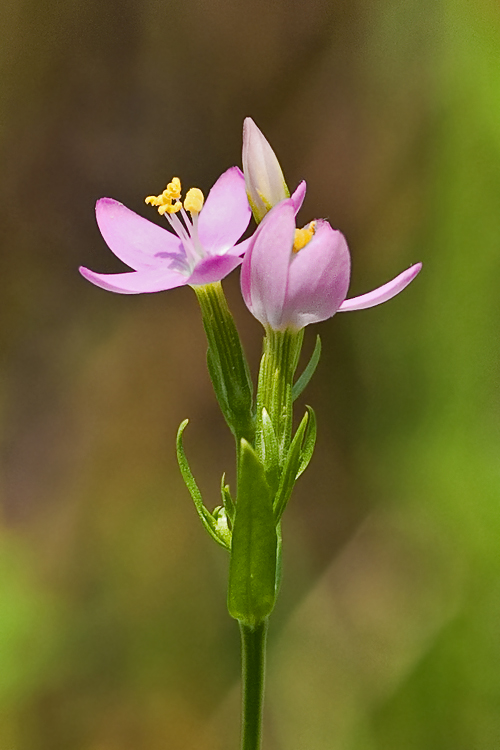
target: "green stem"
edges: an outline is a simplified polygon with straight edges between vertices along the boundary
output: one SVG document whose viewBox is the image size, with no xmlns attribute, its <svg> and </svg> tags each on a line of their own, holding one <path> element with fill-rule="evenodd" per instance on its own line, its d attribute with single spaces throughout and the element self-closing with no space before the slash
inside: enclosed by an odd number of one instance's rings
<svg viewBox="0 0 500 750">
<path fill-rule="evenodd" d="M 219 404 L 228 424 L 236 439 L 237 445 L 243 436 L 252 445 L 254 440 L 253 389 L 249 369 L 234 320 L 229 310 L 221 283 L 217 282 L 201 286 L 193 286 L 201 309 L 204 327 L 208 343 L 208 362 L 209 370 Z"/>
<path fill-rule="evenodd" d="M 262 714 L 264 689 L 266 643 L 268 620 L 266 619 L 253 628 L 240 622 L 240 626 L 242 650 L 242 721 L 241 750 L 260 750 L 261 746 Z"/>
</svg>

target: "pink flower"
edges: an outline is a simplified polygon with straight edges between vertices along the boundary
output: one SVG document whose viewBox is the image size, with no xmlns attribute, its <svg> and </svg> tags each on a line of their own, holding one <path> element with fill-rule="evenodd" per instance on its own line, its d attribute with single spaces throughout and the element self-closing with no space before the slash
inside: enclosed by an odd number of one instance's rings
<svg viewBox="0 0 500 750">
<path fill-rule="evenodd" d="M 401 292 L 415 277 L 421 269 L 421 263 L 414 265 L 391 281 L 370 293 L 346 301 L 350 277 L 350 256 L 346 240 L 340 232 L 333 229 L 327 221 L 316 220 L 303 229 L 296 230 L 295 223 L 296 206 L 291 199 L 285 199 L 273 208 L 265 217 L 252 238 L 243 261 L 241 276 L 242 293 L 248 309 L 265 326 L 277 330 L 293 329 L 298 330 L 311 323 L 322 321 L 331 317 L 338 311 L 358 310 L 381 304 Z"/>
<path fill-rule="evenodd" d="M 249 240 L 236 244 L 248 225 L 252 213 L 246 196 L 244 176 L 238 167 L 232 167 L 222 174 L 210 191 L 205 203 L 202 194 L 196 187 L 188 191 L 183 204 L 180 200 L 180 181 L 175 177 L 161 196 L 147 198 L 146 202 L 153 203 L 169 222 L 174 232 L 168 231 L 138 215 L 113 199 L 103 198 L 96 203 L 96 217 L 102 236 L 114 254 L 134 270 L 130 272 L 111 274 L 99 274 L 81 266 L 80 271 L 84 277 L 96 285 L 113 292 L 128 294 L 156 292 L 184 285 L 202 285 L 219 281 L 241 263 L 241 256 L 248 246 Z M 179 212 L 184 222 L 178 217 Z"/>
</svg>

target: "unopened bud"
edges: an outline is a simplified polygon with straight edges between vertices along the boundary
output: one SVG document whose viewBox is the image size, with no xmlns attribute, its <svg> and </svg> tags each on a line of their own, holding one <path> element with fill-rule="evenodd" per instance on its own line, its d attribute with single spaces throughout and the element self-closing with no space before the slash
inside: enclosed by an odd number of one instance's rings
<svg viewBox="0 0 500 750">
<path fill-rule="evenodd" d="M 278 159 L 267 140 L 251 118 L 245 118 L 243 132 L 243 169 L 248 199 L 256 222 L 259 223 L 273 206 L 290 196 Z"/>
</svg>

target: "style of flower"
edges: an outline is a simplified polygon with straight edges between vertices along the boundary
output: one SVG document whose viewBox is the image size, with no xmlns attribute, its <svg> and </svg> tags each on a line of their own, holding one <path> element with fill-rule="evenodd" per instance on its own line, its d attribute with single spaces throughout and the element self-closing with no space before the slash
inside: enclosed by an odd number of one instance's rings
<svg viewBox="0 0 500 750">
<path fill-rule="evenodd" d="M 322 321 L 331 317 L 338 311 L 358 310 L 375 306 L 387 301 L 399 293 L 414 279 L 421 269 L 421 262 L 414 265 L 386 284 L 367 294 L 346 300 L 350 277 L 350 254 L 345 238 L 325 220 L 315 220 L 303 229 L 295 229 L 296 206 L 291 199 L 285 199 L 273 208 L 265 217 L 252 238 L 244 258 L 241 273 L 241 289 L 246 304 L 251 313 L 265 326 L 277 330 L 299 330 L 309 324 Z"/>
<path fill-rule="evenodd" d="M 246 194 L 244 176 L 239 168 L 233 167 L 222 174 L 210 191 L 206 200 L 199 188 L 191 188 L 182 203 L 180 179 L 174 177 L 162 195 L 146 197 L 146 203 L 154 205 L 169 222 L 173 233 L 145 219 L 115 200 L 108 198 L 100 199 L 96 205 L 96 218 L 101 233 L 108 246 L 117 257 L 134 270 L 130 272 L 107 274 L 96 273 L 84 267 L 80 267 L 81 274 L 94 284 L 107 290 L 124 294 L 132 294 L 156 292 L 186 285 L 202 285 L 220 281 L 241 263 L 241 256 L 248 246 L 249 240 L 236 244 L 248 225 L 251 215 Z"/>
</svg>

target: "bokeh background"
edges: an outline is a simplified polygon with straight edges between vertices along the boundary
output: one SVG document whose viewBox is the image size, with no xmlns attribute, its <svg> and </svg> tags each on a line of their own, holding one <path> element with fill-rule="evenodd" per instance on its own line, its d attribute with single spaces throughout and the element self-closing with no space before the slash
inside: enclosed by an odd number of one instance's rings
<svg viewBox="0 0 500 750">
<path fill-rule="evenodd" d="M 242 120 L 250 114 L 273 144 L 292 188 L 305 177 L 310 187 L 300 218 L 326 217 L 347 235 L 353 258 L 351 295 L 370 290 L 421 259 L 425 270 L 404 294 L 381 308 L 339 316 L 306 332 L 305 355 L 311 352 L 317 331 L 323 339 L 323 358 L 306 395 L 320 417 L 318 449 L 291 502 L 284 523 L 286 576 L 271 627 L 265 727 L 265 750 L 493 750 L 500 747 L 500 493 L 498 368 L 500 239 L 500 10 L 496 0 L 275 0 L 3 0 L 0 6 L 1 463 L 0 594 L 0 747 L 4 750 L 234 750 L 239 741 L 239 645 L 237 627 L 225 611 L 227 558 L 203 532 L 176 467 L 173 438 L 180 420 L 191 418 L 185 444 L 208 505 L 216 506 L 221 472 L 233 477 L 231 440 L 216 406 L 205 367 L 205 344 L 195 297 L 188 287 L 157 295 L 119 296 L 94 288 L 77 274 L 78 264 L 109 272 L 124 269 L 99 236 L 93 214 L 95 199 L 110 195 L 155 221 L 160 219 L 142 203 L 145 195 L 160 192 L 173 174 L 206 192 L 222 170 L 240 162 Z M 237 271 L 224 284 L 254 368 L 258 366 L 262 331 L 240 302 Z"/>
</svg>

